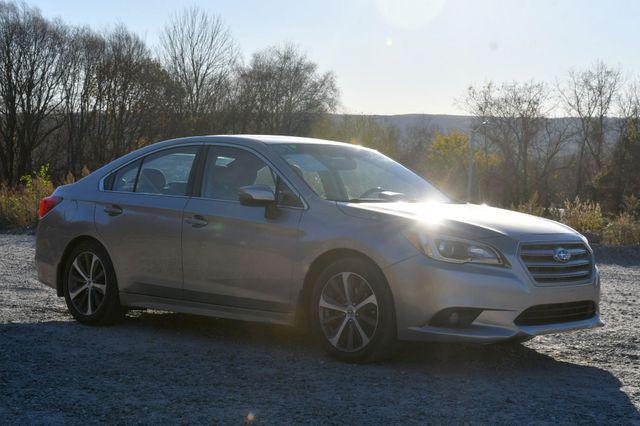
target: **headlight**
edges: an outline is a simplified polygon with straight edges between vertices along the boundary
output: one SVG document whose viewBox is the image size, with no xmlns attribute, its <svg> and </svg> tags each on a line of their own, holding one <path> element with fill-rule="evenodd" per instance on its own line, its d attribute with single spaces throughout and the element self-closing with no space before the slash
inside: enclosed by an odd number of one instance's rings
<svg viewBox="0 0 640 426">
<path fill-rule="evenodd" d="M 423 253 L 428 256 L 436 260 L 454 263 L 475 263 L 506 266 L 507 264 L 503 257 L 498 252 L 498 251 L 487 245 L 472 241 L 465 240 L 452 237 L 442 237 L 436 236 L 431 238 L 419 232 L 407 232 L 405 234 L 411 243 Z"/>
</svg>

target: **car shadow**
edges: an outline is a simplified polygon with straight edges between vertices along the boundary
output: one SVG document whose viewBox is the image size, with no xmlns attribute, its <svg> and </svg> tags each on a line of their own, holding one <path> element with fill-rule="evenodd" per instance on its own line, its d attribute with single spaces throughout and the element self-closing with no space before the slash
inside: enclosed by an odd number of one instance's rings
<svg viewBox="0 0 640 426">
<path fill-rule="evenodd" d="M 39 323 L 0 324 L 0 417 L 19 422 L 74 423 L 88 413 L 98 422 L 157 422 L 172 419 L 178 422 L 244 421 L 249 413 L 268 422 L 335 422 L 396 423 L 400 422 L 473 423 L 477 422 L 526 423 L 640 423 L 640 415 L 614 375 L 601 368 L 560 361 L 522 345 L 475 346 L 446 344 L 403 344 L 393 361 L 376 364 L 358 365 L 341 363 L 325 356 L 306 332 L 286 327 L 177 314 L 144 311 L 131 313 L 122 323 L 109 327 L 87 327 L 72 321 L 54 321 Z"/>
</svg>

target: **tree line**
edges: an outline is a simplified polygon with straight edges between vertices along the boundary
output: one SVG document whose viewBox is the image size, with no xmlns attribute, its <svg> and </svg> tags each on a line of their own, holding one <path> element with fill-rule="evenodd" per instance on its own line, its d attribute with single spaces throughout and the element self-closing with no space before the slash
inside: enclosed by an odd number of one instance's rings
<svg viewBox="0 0 640 426">
<path fill-rule="evenodd" d="M 529 202 L 533 197 L 538 197 L 542 205 L 547 206 L 577 197 L 596 200 L 608 211 L 618 211 L 624 208 L 626 198 L 640 195 L 640 171 L 636 165 L 640 159 L 640 85 L 632 80 L 625 80 L 620 69 L 598 62 L 589 68 L 571 71 L 554 86 L 534 81 L 521 83 L 487 84 L 470 87 L 461 102 L 474 118 L 480 155 L 487 163 L 480 162 L 481 174 L 475 194 L 480 198 L 492 198 L 491 193 L 501 204 Z"/>
<path fill-rule="evenodd" d="M 465 200 L 470 156 L 470 136 L 474 139 L 472 201 L 508 207 L 534 205 L 546 208 L 562 206 L 566 200 L 591 200 L 598 203 L 607 214 L 626 211 L 640 196 L 640 82 L 630 78 L 625 79 L 621 69 L 598 62 L 587 68 L 571 71 L 553 85 L 538 81 L 487 83 L 470 86 L 457 102 L 470 116 L 470 130 L 445 132 L 427 117 L 419 124 L 404 130 L 371 117 L 346 116 L 338 119 L 321 119 L 312 130 L 313 135 L 362 144 L 373 147 L 399 160 L 437 184 L 455 198 Z M 640 214 L 634 206 L 633 214 Z"/>
<path fill-rule="evenodd" d="M 426 176 L 457 198 L 465 198 L 470 137 L 475 141 L 473 201 L 510 207 L 534 202 L 549 207 L 577 197 L 599 201 L 607 212 L 619 212 L 629 197 L 640 193 L 640 84 L 624 78 L 621 70 L 602 63 L 570 72 L 554 85 L 536 81 L 488 83 L 470 86 L 458 103 L 472 118 L 471 131 L 445 133 L 427 119 L 408 129 L 401 129 L 370 116 L 335 115 L 340 98 L 334 73 L 324 72 L 299 49 L 290 45 L 266 47 L 245 60 L 223 20 L 196 7 L 186 8 L 171 16 L 161 32 L 157 46 L 151 48 L 123 25 L 101 32 L 43 17 L 38 10 L 22 3 L 0 1 L 0 182 L 17 185 L 21 177 L 46 164 L 55 181 L 61 181 L 68 172 L 78 177 L 85 167 L 91 170 L 140 146 L 172 137 L 197 134 L 256 133 L 313 136 L 361 144 L 380 150 Z"/>
<path fill-rule="evenodd" d="M 298 49 L 291 45 L 269 47 L 252 55 L 247 64 L 243 63 L 238 47 L 221 18 L 194 7 L 185 9 L 173 15 L 161 34 L 158 45 L 153 51 L 136 35 L 120 24 L 110 31 L 97 32 L 89 28 L 70 26 L 59 20 L 45 19 L 38 10 L 23 3 L 0 2 L 0 181 L 15 186 L 23 175 L 46 163 L 54 177 L 61 177 L 70 172 L 79 177 L 83 167 L 93 169 L 136 148 L 155 141 L 183 135 L 225 133 L 306 134 L 317 117 L 335 110 L 338 99 L 338 90 L 333 73 L 323 72 Z"/>
</svg>

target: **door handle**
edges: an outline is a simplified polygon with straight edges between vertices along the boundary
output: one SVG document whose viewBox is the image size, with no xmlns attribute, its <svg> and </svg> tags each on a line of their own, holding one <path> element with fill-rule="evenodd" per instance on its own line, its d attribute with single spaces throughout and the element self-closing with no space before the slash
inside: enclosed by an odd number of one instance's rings
<svg viewBox="0 0 640 426">
<path fill-rule="evenodd" d="M 185 221 L 191 225 L 192 227 L 197 228 L 203 227 L 207 225 L 208 221 L 203 218 L 204 217 L 197 215 L 193 215 L 195 216 L 185 218 Z"/>
<path fill-rule="evenodd" d="M 123 209 L 116 205 L 111 205 L 113 206 L 108 206 L 104 208 L 104 212 L 111 216 L 115 216 L 119 215 L 123 213 Z"/>
</svg>

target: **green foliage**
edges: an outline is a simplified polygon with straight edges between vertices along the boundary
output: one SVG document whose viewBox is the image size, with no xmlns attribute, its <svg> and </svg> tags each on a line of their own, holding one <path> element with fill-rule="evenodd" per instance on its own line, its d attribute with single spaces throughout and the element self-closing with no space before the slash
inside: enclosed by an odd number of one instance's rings
<svg viewBox="0 0 640 426">
<path fill-rule="evenodd" d="M 35 227 L 38 219 L 37 214 L 39 201 L 52 193 L 54 188 L 49 175 L 49 169 L 48 165 L 44 165 L 35 173 L 31 175 L 26 175 L 21 177 L 19 186 L 15 188 L 11 188 L 5 185 L 0 186 L 0 228 L 28 228 Z"/>
<path fill-rule="evenodd" d="M 439 187 L 455 198 L 462 199 L 466 193 L 469 157 L 469 138 L 467 134 L 455 130 L 447 134 L 436 133 L 433 139 L 423 168 L 427 177 Z M 499 161 L 495 155 L 488 154 L 476 148 L 474 152 L 474 183 L 477 187 L 479 182 L 484 181 L 489 169 L 494 168 Z"/>
<path fill-rule="evenodd" d="M 436 133 L 426 159 L 426 165 L 427 177 L 439 187 L 452 196 L 459 199 L 463 198 L 466 192 L 467 172 L 469 153 L 469 140 L 467 135 L 457 131 L 446 134 Z"/>
</svg>

